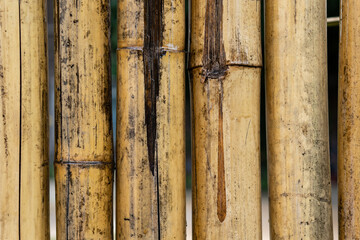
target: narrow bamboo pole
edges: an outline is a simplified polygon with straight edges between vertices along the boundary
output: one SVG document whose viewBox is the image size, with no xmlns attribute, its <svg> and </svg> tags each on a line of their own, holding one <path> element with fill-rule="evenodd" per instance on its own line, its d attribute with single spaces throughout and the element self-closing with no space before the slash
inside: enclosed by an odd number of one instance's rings
<svg viewBox="0 0 360 240">
<path fill-rule="evenodd" d="M 0 100 L 0 113 L 2 121 L 0 125 L 0 156 L 1 174 L 0 187 L 1 191 L 0 204 L 0 239 L 49 239 L 49 227 L 48 156 L 48 126 L 47 113 L 48 89 L 47 85 L 46 14 L 45 0 L 29 1 L 0 1 L 0 24 L 1 28 L 0 47 L 0 87 L 1 91 Z"/>
<path fill-rule="evenodd" d="M 193 239 L 261 239 L 261 199 L 260 164 L 260 81 L 262 64 L 260 23 L 261 7 L 260 1 L 238 0 L 192 0 L 191 64 L 192 110 L 193 150 Z"/>
<path fill-rule="evenodd" d="M 360 201 L 359 197 L 360 191 L 360 165 L 359 160 L 360 148 L 358 144 L 358 140 L 360 136 L 360 122 L 359 118 L 360 114 L 360 93 L 359 95 L 360 87 L 359 81 L 360 75 L 359 69 L 360 65 L 360 60 L 358 57 L 360 50 L 359 44 L 360 38 L 360 22 L 358 9 L 360 8 L 360 2 L 356 1 L 342 0 L 341 6 L 340 37 L 340 56 L 339 79 L 338 138 L 338 156 L 339 212 L 339 233 L 340 239 L 360 239 Z"/>
<path fill-rule="evenodd" d="M 20 115 L 20 107 L 21 71 L 20 48 L 20 34 L 19 1 L 0 0 L 0 117 L 1 121 L 0 128 L 0 223 L 0 239 L 19 239 L 19 225 L 20 181 L 20 173 L 19 169 L 20 159 L 20 134 L 21 130 Z"/>
<path fill-rule="evenodd" d="M 47 43 L 46 0 L 38 0 L 26 1 L 20 0 L 20 17 L 21 23 L 20 27 L 21 63 L 21 141 L 20 146 L 21 150 L 20 177 L 20 239 L 31 239 L 44 240 L 50 238 L 49 225 L 49 164 L 48 141 L 48 88 L 47 65 Z"/>
<path fill-rule="evenodd" d="M 185 113 L 185 55 L 184 51 L 185 43 L 185 0 L 147 0 L 135 2 L 131 0 L 120 0 L 118 4 L 118 95 L 117 122 L 117 239 L 185 239 Z"/>
<path fill-rule="evenodd" d="M 55 23 L 56 83 L 55 95 L 56 117 L 55 121 L 56 149 L 55 175 L 56 187 L 57 239 L 112 239 L 113 235 L 112 220 L 113 155 L 111 117 L 111 82 L 109 68 L 110 61 L 109 56 L 109 21 L 110 5 L 108 0 L 90 1 L 78 1 L 56 0 L 55 5 Z"/>
<path fill-rule="evenodd" d="M 327 85 L 326 16 L 326 1 L 318 0 L 289 1 L 281 0 L 266 1 L 265 11 L 266 89 L 266 100 L 269 184 L 270 212 L 270 230 L 272 239 L 332 239 L 331 183 L 330 172 L 328 122 Z"/>
</svg>

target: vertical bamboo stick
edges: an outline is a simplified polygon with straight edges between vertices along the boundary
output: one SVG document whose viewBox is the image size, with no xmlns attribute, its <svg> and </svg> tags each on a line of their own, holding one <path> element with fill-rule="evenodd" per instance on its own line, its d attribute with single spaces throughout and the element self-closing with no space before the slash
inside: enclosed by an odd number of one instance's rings
<svg viewBox="0 0 360 240">
<path fill-rule="evenodd" d="M 0 187 L 1 191 L 0 204 L 0 239 L 49 239 L 48 170 L 48 126 L 47 113 L 48 89 L 47 85 L 46 16 L 45 0 L 29 1 L 0 1 L 0 24 L 1 28 L 0 47 L 0 87 L 1 91 L 0 100 L 0 113 L 2 121 L 0 125 L 0 150 L 1 176 Z"/>
<path fill-rule="evenodd" d="M 31 1 L 20 1 L 20 18 L 21 22 L 20 29 L 21 61 L 21 141 L 20 146 L 21 150 L 20 179 L 20 239 L 33 239 L 44 240 L 50 238 L 49 227 L 49 164 L 48 141 L 48 89 L 47 66 L 47 43 L 46 0 L 35 0 Z"/>
<path fill-rule="evenodd" d="M 0 130 L 0 226 L 0 239 L 19 239 L 19 226 L 20 180 L 20 173 L 19 169 L 20 159 L 20 134 L 21 130 L 20 115 L 20 102 L 21 74 L 20 45 L 20 32 L 19 1 L 0 0 L 0 95 L 0 115 L 1 119 Z"/>
<path fill-rule="evenodd" d="M 113 153 L 112 142 L 111 113 L 111 89 L 109 47 L 109 17 L 110 5 L 108 0 L 90 1 L 78 1 L 56 0 L 55 5 L 55 24 L 56 82 L 55 99 L 56 107 L 56 154 L 55 170 L 56 188 L 57 239 L 112 239 L 113 235 L 112 222 Z"/>
<path fill-rule="evenodd" d="M 184 51 L 185 43 L 185 0 L 149 0 L 139 1 L 123 0 L 118 2 L 118 98 L 117 121 L 117 239 L 185 239 L 185 105 L 185 55 Z"/>
<path fill-rule="evenodd" d="M 266 101 L 268 152 L 269 186 L 270 210 L 270 230 L 272 239 L 332 239 L 331 185 L 329 153 L 327 89 L 326 14 L 326 1 L 316 0 L 293 1 L 275 0 L 266 2 L 265 10 L 266 76 Z"/>
<path fill-rule="evenodd" d="M 360 22 L 358 9 L 360 8 L 360 2 L 356 1 L 342 0 L 341 6 L 340 29 L 340 56 L 339 79 L 338 138 L 338 156 L 339 200 L 339 233 L 340 239 L 360 239 L 360 198 L 359 200 L 360 188 L 359 180 L 360 168 L 359 157 L 360 149 L 358 142 L 360 135 L 360 122 L 359 118 L 360 114 L 360 93 L 359 74 L 360 60 L 358 57 L 360 50 L 358 44 L 360 40 Z"/>
<path fill-rule="evenodd" d="M 261 199 L 260 164 L 260 81 L 262 64 L 260 23 L 261 7 L 260 1 L 238 0 L 192 0 L 191 64 L 192 109 L 193 147 L 193 239 L 261 239 Z"/>
</svg>

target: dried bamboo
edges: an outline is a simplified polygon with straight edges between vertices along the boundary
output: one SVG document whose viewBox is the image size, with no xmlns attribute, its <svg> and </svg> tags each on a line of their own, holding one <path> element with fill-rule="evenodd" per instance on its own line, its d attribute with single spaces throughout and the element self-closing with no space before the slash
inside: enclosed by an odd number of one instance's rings
<svg viewBox="0 0 360 240">
<path fill-rule="evenodd" d="M 184 51 L 185 43 L 185 0 L 147 0 L 135 2 L 131 0 L 120 0 L 118 6 L 118 97 L 117 122 L 117 239 L 185 239 L 185 98 L 185 55 Z"/>
<path fill-rule="evenodd" d="M 360 148 L 358 144 L 358 140 L 360 136 L 360 122 L 359 118 L 360 114 L 360 93 L 359 74 L 360 60 L 358 57 L 360 50 L 358 44 L 360 40 L 360 22 L 358 9 L 360 8 L 360 2 L 356 1 L 342 0 L 341 6 L 340 37 L 340 56 L 339 79 L 338 138 L 338 161 L 339 207 L 339 233 L 340 239 L 360 239 L 360 201 L 359 197 L 360 191 L 360 165 L 359 160 Z"/>
<path fill-rule="evenodd" d="M 239 0 L 192 0 L 191 63 L 190 61 L 191 75 L 192 99 L 193 159 L 193 239 L 261 239 L 261 195 L 260 172 L 260 82 L 262 63 L 260 25 L 261 5 L 260 1 Z"/>
<path fill-rule="evenodd" d="M 20 135 L 21 129 L 20 116 L 21 98 L 20 94 L 21 90 L 21 71 L 20 48 L 20 28 L 19 5 L 18 1 L 1 0 L 0 3 L 0 81 L 0 115 L 1 119 L 0 130 L 0 188 L 1 192 L 0 199 L 0 239 L 19 239 L 19 228 L 20 178 Z"/>
<path fill-rule="evenodd" d="M 21 144 L 21 160 L 20 169 L 21 173 L 20 182 L 20 239 L 31 239 L 44 240 L 50 238 L 49 225 L 49 164 L 48 141 L 48 89 L 47 66 L 47 43 L 46 0 L 34 0 L 32 1 L 20 1 L 20 15 L 21 23 L 20 27 L 21 63 Z"/>
<path fill-rule="evenodd" d="M 270 230 L 272 239 L 332 239 L 331 185 L 329 153 L 328 118 L 327 92 L 326 1 L 315 0 L 293 1 L 275 0 L 265 4 L 266 96 L 266 105 L 267 127 L 270 213 Z"/>
<path fill-rule="evenodd" d="M 110 5 L 108 0 L 90 1 L 76 1 L 56 0 L 55 5 L 55 62 L 56 87 L 55 92 L 55 115 L 56 155 L 55 169 L 56 191 L 57 239 L 112 239 L 113 235 L 112 220 L 113 155 L 111 117 L 111 89 L 109 47 L 109 39 L 110 35 L 109 22 Z"/>
<path fill-rule="evenodd" d="M 0 48 L 0 75 L 1 101 L 0 113 L 2 120 L 0 131 L 0 150 L 1 174 L 0 188 L 2 192 L 0 199 L 0 239 L 49 239 L 49 218 L 48 165 L 48 112 L 47 61 L 46 9 L 45 0 L 29 1 L 0 1 L 0 23 L 1 27 Z"/>
</svg>

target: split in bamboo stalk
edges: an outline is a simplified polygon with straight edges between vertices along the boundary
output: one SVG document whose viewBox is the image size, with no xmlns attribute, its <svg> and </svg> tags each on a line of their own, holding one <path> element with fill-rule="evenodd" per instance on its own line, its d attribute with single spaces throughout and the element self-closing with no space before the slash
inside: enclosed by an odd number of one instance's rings
<svg viewBox="0 0 360 240">
<path fill-rule="evenodd" d="M 49 200 L 48 181 L 49 175 L 48 140 L 48 113 L 47 58 L 46 9 L 45 0 L 25 1 L 16 1 L 0 0 L 0 122 L 0 187 L 1 191 L 0 198 L 0 239 L 49 239 Z"/>
<path fill-rule="evenodd" d="M 118 2 L 118 97 L 117 122 L 117 239 L 185 239 L 185 95 L 185 0 L 147 0 L 141 1 L 123 0 Z"/>
<path fill-rule="evenodd" d="M 266 2 L 265 8 L 266 94 L 267 138 L 269 181 L 270 215 L 270 231 L 272 239 L 333 239 L 332 220 L 330 164 L 329 157 L 327 86 L 326 1 L 314 0 L 293 1 L 274 0 Z"/>
<path fill-rule="evenodd" d="M 55 76 L 56 81 L 55 98 L 56 119 L 55 120 L 56 150 L 55 154 L 56 158 L 55 167 L 57 227 L 57 239 L 113 239 L 112 215 L 113 182 L 113 155 L 111 117 L 111 89 L 109 47 L 109 39 L 110 35 L 109 22 L 110 4 L 108 0 L 90 1 L 78 1 L 56 0 L 55 5 L 55 51 L 56 55 Z"/>
<path fill-rule="evenodd" d="M 360 164 L 359 160 L 360 148 L 358 142 L 360 135 L 360 82 L 360 74 L 359 70 L 360 66 L 360 59 L 358 58 L 360 51 L 359 43 L 360 39 L 360 23 L 359 14 L 360 2 L 356 1 L 342 0 L 341 9 L 340 36 L 340 61 L 339 74 L 338 131 L 338 154 L 339 204 L 339 235 L 341 240 L 346 239 L 360 239 L 360 200 L 358 196 L 360 196 Z"/>
<path fill-rule="evenodd" d="M 261 192 L 260 169 L 260 83 L 262 63 L 261 46 L 261 1 L 237 0 L 192 0 L 191 66 L 193 149 L 193 239 L 261 239 Z"/>
</svg>

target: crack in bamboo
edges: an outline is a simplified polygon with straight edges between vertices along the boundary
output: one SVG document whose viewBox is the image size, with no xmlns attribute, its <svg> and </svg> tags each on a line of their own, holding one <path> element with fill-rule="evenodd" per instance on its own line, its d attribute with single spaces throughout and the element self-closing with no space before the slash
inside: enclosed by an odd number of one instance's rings
<svg viewBox="0 0 360 240">
<path fill-rule="evenodd" d="M 21 152 L 22 128 L 21 130 L 22 124 L 22 63 L 22 54 L 21 33 L 21 0 L 19 0 L 18 8 L 19 14 L 19 23 L 18 21 L 19 27 L 19 51 L 20 67 L 19 65 L 20 71 L 20 82 L 19 80 L 20 86 L 20 91 L 19 96 L 20 101 L 19 108 L 19 115 L 20 113 L 19 124 L 20 128 L 19 135 L 19 140 L 20 138 L 19 145 L 19 193 L 18 202 L 19 200 L 18 209 L 18 216 L 19 220 L 18 229 L 18 235 L 20 240 L 21 238 Z"/>
</svg>

